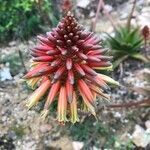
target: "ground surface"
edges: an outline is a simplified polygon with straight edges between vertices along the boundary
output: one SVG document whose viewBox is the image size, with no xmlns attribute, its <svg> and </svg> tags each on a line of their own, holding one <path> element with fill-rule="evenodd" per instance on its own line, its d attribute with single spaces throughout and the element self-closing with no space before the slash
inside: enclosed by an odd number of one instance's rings
<svg viewBox="0 0 150 150">
<path fill-rule="evenodd" d="M 25 84 L 20 81 L 24 71 L 24 69 L 21 63 L 18 50 L 22 52 L 26 68 L 28 69 L 30 62 L 29 63 L 30 57 L 28 51 L 36 42 L 33 38 L 27 42 L 23 42 L 15 41 L 11 42 L 7 45 L 0 48 L 0 60 L 1 58 L 0 67 L 1 71 L 5 68 L 9 68 L 12 78 L 9 80 L 0 81 L 0 150 L 14 150 L 12 149 L 21 150 L 49 150 L 54 149 L 71 150 L 73 149 L 78 150 L 82 148 L 87 149 L 93 148 L 95 150 L 102 148 L 113 149 L 144 149 L 150 149 L 150 145 L 146 144 L 146 140 L 150 137 L 146 137 L 145 141 L 139 137 L 144 137 L 146 133 L 150 134 L 150 107 L 132 108 L 108 108 L 104 105 L 112 104 L 133 102 L 140 101 L 148 97 L 138 92 L 134 92 L 124 87 L 112 87 L 109 92 L 111 96 L 111 102 L 109 103 L 100 100 L 100 108 L 98 112 L 98 122 L 91 116 L 87 114 L 82 115 L 81 119 L 81 123 L 73 125 L 69 124 L 65 126 L 60 126 L 53 117 L 55 113 L 50 116 L 43 122 L 40 118 L 39 111 L 40 113 L 40 106 L 28 111 L 25 105 L 25 100 L 31 91 Z M 148 76 L 150 71 L 147 65 L 139 61 L 128 59 L 116 70 L 110 75 L 123 85 L 133 87 L 145 87 L 149 86 L 145 76 Z M 102 31 L 107 28 L 109 32 L 112 32 L 112 28 L 109 22 L 105 21 L 105 26 L 98 22 L 96 30 L 97 32 Z M 115 16 L 119 10 L 114 10 L 111 14 Z M 89 24 L 89 19 L 81 21 L 81 22 Z M 147 5 L 143 14 L 146 15 L 148 6 Z M 137 130 L 141 134 L 132 134 Z M 141 141 L 143 148 L 138 145 Z M 118 8 L 118 9 L 122 9 L 122 5 Z M 124 6 L 127 10 L 125 2 Z"/>
</svg>

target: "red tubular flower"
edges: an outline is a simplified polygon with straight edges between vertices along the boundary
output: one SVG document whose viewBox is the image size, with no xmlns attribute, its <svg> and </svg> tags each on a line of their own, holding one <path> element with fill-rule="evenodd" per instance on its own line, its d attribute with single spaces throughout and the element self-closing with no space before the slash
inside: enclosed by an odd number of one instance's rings
<svg viewBox="0 0 150 150">
<path fill-rule="evenodd" d="M 47 114 L 50 106 L 58 95 L 58 116 L 57 118 L 59 122 L 64 123 L 69 120 L 73 123 L 78 122 L 79 120 L 78 114 L 77 110 L 80 109 L 80 106 L 86 106 L 90 112 L 94 115 L 96 115 L 95 110 L 95 101 L 96 95 L 98 95 L 105 99 L 109 99 L 108 95 L 103 93 L 103 89 L 105 89 L 108 87 L 107 83 L 119 84 L 109 77 L 98 73 L 93 69 L 99 69 L 104 70 L 111 69 L 111 63 L 108 61 L 112 58 L 108 56 L 104 56 L 104 54 L 107 50 L 102 48 L 100 45 L 101 41 L 92 33 L 84 30 L 82 26 L 78 24 L 78 23 L 72 14 L 69 12 L 65 18 L 63 18 L 56 28 L 51 31 L 53 32 L 48 32 L 46 36 L 38 36 L 40 44 L 32 49 L 31 50 L 31 54 L 33 57 L 33 63 L 31 69 L 24 77 L 32 87 L 38 86 L 38 87 L 28 100 L 27 105 L 30 108 L 37 103 L 45 93 L 49 91 L 42 115 L 44 118 Z M 77 98 L 81 96 L 83 100 L 81 102 Z"/>
<path fill-rule="evenodd" d="M 142 30 L 142 34 L 144 39 L 145 50 L 147 46 L 147 41 L 149 41 L 150 39 L 150 28 L 146 25 L 145 25 Z"/>
<path fill-rule="evenodd" d="M 72 4 L 71 0 L 63 0 L 61 8 L 62 8 L 62 11 L 66 12 L 70 10 L 71 10 L 72 6 Z"/>
<path fill-rule="evenodd" d="M 148 25 L 144 26 L 142 30 L 142 34 L 145 40 L 148 40 L 150 36 L 150 30 L 148 26 L 146 26 Z"/>
</svg>

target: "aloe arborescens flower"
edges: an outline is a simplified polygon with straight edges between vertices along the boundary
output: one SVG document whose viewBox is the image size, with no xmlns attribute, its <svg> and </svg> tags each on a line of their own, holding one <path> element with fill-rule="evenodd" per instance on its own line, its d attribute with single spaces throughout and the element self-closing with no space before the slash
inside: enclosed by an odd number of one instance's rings
<svg viewBox="0 0 150 150">
<path fill-rule="evenodd" d="M 104 98 L 109 99 L 108 95 L 103 93 L 103 89 L 107 88 L 107 82 L 118 83 L 109 77 L 102 74 L 97 73 L 94 69 L 107 69 L 111 68 L 110 57 L 108 56 L 103 56 L 107 49 L 103 49 L 100 44 L 101 41 L 90 32 L 85 31 L 81 25 L 79 25 L 73 15 L 69 12 L 65 18 L 63 18 L 56 28 L 46 34 L 46 36 L 38 36 L 40 44 L 30 50 L 33 57 L 33 62 L 30 70 L 24 77 L 32 87 L 36 85 L 39 87 L 35 91 L 29 98 L 27 105 L 30 108 L 38 102 L 44 94 L 49 93 L 45 102 L 44 109 L 41 116 L 46 116 L 53 101 L 56 100 L 58 94 L 58 116 L 57 118 L 59 122 L 64 123 L 69 120 L 73 123 L 79 121 L 77 110 L 82 106 L 86 106 L 87 109 L 94 115 L 96 115 L 94 106 L 96 95 L 99 95 Z M 82 96 L 82 101 L 77 97 Z"/>
</svg>

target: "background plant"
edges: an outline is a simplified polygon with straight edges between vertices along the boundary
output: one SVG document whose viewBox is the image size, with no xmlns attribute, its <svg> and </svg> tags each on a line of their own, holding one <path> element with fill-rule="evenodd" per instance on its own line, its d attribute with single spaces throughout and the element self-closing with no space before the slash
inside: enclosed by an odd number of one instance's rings
<svg viewBox="0 0 150 150">
<path fill-rule="evenodd" d="M 44 0 L 40 1 L 36 0 L 16 0 L 6 1 L 0 0 L 0 42 L 5 42 L 8 40 L 12 40 L 18 38 L 23 39 L 25 38 L 26 39 L 38 32 L 38 33 L 43 31 L 45 28 L 42 27 L 45 25 L 49 26 L 50 25 L 52 26 L 56 24 L 58 19 L 59 19 L 59 13 L 55 13 L 52 1 L 53 0 Z"/>
<path fill-rule="evenodd" d="M 123 27 L 119 27 L 115 32 L 115 36 L 113 38 L 111 35 L 107 34 L 108 35 L 107 42 L 109 46 L 112 50 L 112 52 L 116 61 L 114 63 L 114 68 L 120 64 L 123 60 L 129 57 L 130 57 L 142 60 L 145 62 L 147 62 L 146 58 L 141 54 L 140 49 L 143 44 L 143 37 L 141 35 L 138 27 L 133 27 L 129 29 L 128 30 L 127 26 L 121 26 Z"/>
</svg>

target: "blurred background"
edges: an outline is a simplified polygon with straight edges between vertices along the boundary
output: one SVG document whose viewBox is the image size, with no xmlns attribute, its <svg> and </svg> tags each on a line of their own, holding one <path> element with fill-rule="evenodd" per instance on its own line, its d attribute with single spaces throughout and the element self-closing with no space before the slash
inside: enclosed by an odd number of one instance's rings
<svg viewBox="0 0 150 150">
<path fill-rule="evenodd" d="M 150 0 L 61 0 L 0 0 L 0 150 L 78 150 L 82 149 L 89 150 L 109 149 L 118 150 L 149 150 L 150 148 L 150 59 Z M 28 111 L 25 105 L 25 101 L 27 97 L 32 91 L 25 83 L 21 81 L 21 78 L 29 68 L 31 57 L 29 51 L 37 42 L 36 36 L 45 33 L 55 27 L 60 20 L 70 9 L 73 12 L 79 23 L 83 25 L 86 29 L 94 32 L 102 39 L 104 47 L 111 49 L 109 54 L 113 56 L 113 70 L 106 73 L 112 77 L 122 85 L 119 87 L 112 87 L 108 92 L 111 97 L 111 102 L 106 102 L 101 99 L 97 109 L 98 121 L 88 113 L 81 113 L 80 118 L 81 122 L 73 125 L 68 123 L 64 126 L 59 125 L 54 118 L 56 112 L 53 108 L 51 113 L 45 121 L 40 119 L 41 104 Z"/>
</svg>

